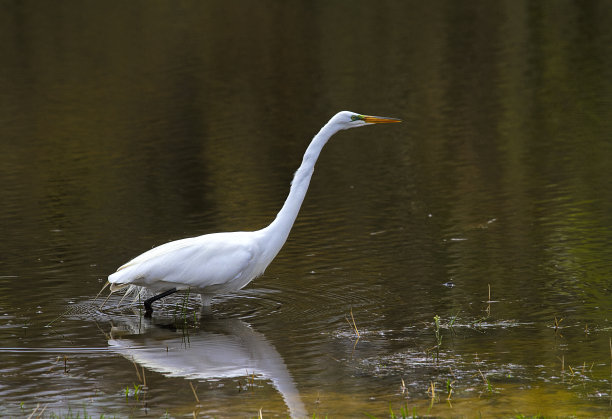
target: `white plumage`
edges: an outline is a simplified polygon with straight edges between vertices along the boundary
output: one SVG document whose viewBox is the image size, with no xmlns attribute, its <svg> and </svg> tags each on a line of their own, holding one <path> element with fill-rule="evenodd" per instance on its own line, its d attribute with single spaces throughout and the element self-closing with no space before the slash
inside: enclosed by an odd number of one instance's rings
<svg viewBox="0 0 612 419">
<path fill-rule="evenodd" d="M 155 292 L 162 292 L 175 287 L 179 290 L 190 288 L 201 294 L 218 294 L 238 290 L 248 283 L 250 279 L 262 274 L 267 265 L 252 263 L 261 259 L 262 248 L 253 232 L 234 232 L 232 233 L 219 233 L 184 239 L 163 244 L 144 253 L 119 268 L 117 272 L 109 276 L 111 291 L 115 291 L 129 284 L 145 287 Z"/>
<path fill-rule="evenodd" d="M 397 119 L 362 115 L 346 111 L 334 115 L 312 140 L 305 153 L 301 164 L 294 176 L 288 197 L 274 221 L 264 229 L 248 232 L 238 232 L 216 233 L 173 241 L 154 248 L 138 256 L 122 266 L 114 273 L 107 278 L 113 292 L 128 286 L 142 287 L 161 294 L 146 301 L 145 307 L 150 315 L 152 302 L 175 291 L 187 289 L 201 294 L 205 304 L 209 304 L 212 296 L 236 291 L 244 287 L 253 279 L 262 274 L 280 250 L 285 242 L 296 218 L 308 188 L 315 164 L 322 149 L 332 135 L 340 130 L 377 123 L 401 122 Z"/>
</svg>

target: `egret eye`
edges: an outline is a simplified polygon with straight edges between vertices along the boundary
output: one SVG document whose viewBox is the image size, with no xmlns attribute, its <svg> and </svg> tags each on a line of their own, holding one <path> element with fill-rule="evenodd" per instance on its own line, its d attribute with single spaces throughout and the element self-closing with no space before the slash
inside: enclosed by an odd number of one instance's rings
<svg viewBox="0 0 612 419">
<path fill-rule="evenodd" d="M 352 115 L 351 117 L 351 121 L 364 120 L 364 117 L 361 115 Z"/>
</svg>

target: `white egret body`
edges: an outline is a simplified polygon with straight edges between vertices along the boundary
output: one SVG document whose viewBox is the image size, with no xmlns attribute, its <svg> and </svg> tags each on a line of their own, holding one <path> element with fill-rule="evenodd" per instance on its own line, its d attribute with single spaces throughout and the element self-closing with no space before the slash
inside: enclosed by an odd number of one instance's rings
<svg viewBox="0 0 612 419">
<path fill-rule="evenodd" d="M 343 111 L 336 114 L 318 133 L 313 139 L 305 152 L 302 163 L 294 175 L 289 194 L 283 206 L 274 220 L 269 226 L 257 231 L 216 233 L 173 241 L 154 248 L 134 258 L 108 277 L 112 293 L 129 285 L 147 288 L 156 293 L 162 293 L 144 302 L 148 314 L 152 312 L 151 303 L 156 300 L 179 290 L 189 289 L 193 292 L 201 293 L 204 304 L 210 304 L 212 296 L 237 291 L 262 274 L 280 250 L 285 242 L 296 218 L 308 188 L 315 164 L 323 147 L 332 135 L 341 130 L 378 123 L 401 122 L 397 119 L 362 115 L 347 111 Z"/>
</svg>

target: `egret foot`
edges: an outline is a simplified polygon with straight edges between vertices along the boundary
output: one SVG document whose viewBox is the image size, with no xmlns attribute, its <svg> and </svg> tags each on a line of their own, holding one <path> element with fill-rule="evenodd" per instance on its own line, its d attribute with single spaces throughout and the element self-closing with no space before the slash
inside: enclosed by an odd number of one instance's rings
<svg viewBox="0 0 612 419">
<path fill-rule="evenodd" d="M 153 313 L 152 303 L 158 300 L 174 293 L 177 292 L 177 288 L 173 288 L 160 294 L 154 296 L 144 301 L 145 313 L 145 317 L 151 317 L 152 311 Z"/>
</svg>

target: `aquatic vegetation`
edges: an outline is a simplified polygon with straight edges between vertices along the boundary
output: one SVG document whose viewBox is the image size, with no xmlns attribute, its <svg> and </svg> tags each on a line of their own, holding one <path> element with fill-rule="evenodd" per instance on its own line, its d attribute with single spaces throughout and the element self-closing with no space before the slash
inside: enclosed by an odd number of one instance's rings
<svg viewBox="0 0 612 419">
<path fill-rule="evenodd" d="M 416 407 L 413 408 L 411 413 L 407 403 L 400 406 L 398 415 L 395 412 L 391 404 L 389 404 L 389 419 L 414 419 L 418 418 L 416 411 Z M 368 413 L 363 414 L 371 419 L 379 419 L 373 415 Z"/>
<path fill-rule="evenodd" d="M 441 346 L 442 342 L 442 337 L 440 333 L 440 318 L 437 314 L 434 317 L 434 331 L 436 339 L 436 348 L 438 352 Z"/>
<path fill-rule="evenodd" d="M 486 389 L 488 393 L 491 393 L 493 390 L 493 388 L 488 378 L 484 375 L 480 369 L 479 368 L 478 372 L 482 378 L 486 386 Z"/>
<path fill-rule="evenodd" d="M 88 413 L 86 405 L 82 407 L 82 410 L 78 410 L 74 411 L 71 407 L 68 407 L 68 411 L 65 413 L 59 412 L 52 412 L 54 411 L 47 412 L 47 405 L 41 406 L 39 402 L 34 409 L 30 412 L 28 416 L 24 416 L 27 412 L 23 411 L 24 417 L 31 419 L 46 418 L 53 419 L 94 419 L 94 416 Z M 117 417 L 113 415 L 100 414 L 99 419 L 113 419 Z"/>
</svg>

